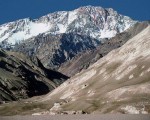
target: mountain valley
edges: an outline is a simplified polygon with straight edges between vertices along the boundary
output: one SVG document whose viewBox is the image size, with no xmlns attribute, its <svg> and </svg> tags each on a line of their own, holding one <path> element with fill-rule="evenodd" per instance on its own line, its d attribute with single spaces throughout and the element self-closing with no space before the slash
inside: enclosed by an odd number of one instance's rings
<svg viewBox="0 0 150 120">
<path fill-rule="evenodd" d="M 144 21 L 140 22 L 118 13 L 111 8 L 106 8 L 90 6 L 84 6 L 71 11 L 60 11 L 48 14 L 37 19 L 33 19 L 27 18 L 18 20 L 0 25 L 0 115 L 46 115 L 69 114 L 104 114 L 108 113 L 131 114 L 150 114 L 150 31 L 150 21 Z"/>
</svg>

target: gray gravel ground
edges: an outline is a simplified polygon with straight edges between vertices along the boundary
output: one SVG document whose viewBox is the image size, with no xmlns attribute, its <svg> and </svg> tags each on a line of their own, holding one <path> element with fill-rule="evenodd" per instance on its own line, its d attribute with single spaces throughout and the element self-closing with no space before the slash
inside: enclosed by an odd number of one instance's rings
<svg viewBox="0 0 150 120">
<path fill-rule="evenodd" d="M 0 120 L 150 120 L 150 114 L 148 115 L 126 115 L 110 114 L 112 115 L 108 114 L 110 115 L 63 115 L 47 116 L 49 115 L 41 116 L 14 116 L 0 117 Z"/>
</svg>

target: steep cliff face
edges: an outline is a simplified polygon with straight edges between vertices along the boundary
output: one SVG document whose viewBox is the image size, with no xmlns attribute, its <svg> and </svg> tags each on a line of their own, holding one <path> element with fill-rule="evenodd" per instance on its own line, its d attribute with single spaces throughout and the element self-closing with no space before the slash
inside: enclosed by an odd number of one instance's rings
<svg viewBox="0 0 150 120">
<path fill-rule="evenodd" d="M 57 72 L 44 68 L 43 66 L 37 58 L 34 59 L 36 60 L 33 60 L 37 62 L 34 63 L 28 58 L 22 54 L 13 52 L 8 52 L 1 50 L 0 51 L 0 102 L 5 101 L 12 101 L 27 98 L 31 97 L 45 94 L 49 92 L 58 86 L 65 81 L 68 77 L 61 74 Z"/>
</svg>

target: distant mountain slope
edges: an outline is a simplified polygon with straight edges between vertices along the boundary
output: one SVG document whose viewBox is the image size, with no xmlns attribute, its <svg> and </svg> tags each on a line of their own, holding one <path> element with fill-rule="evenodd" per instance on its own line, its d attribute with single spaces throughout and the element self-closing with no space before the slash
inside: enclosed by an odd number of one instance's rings
<svg viewBox="0 0 150 120">
<path fill-rule="evenodd" d="M 94 63 L 101 58 L 106 55 L 111 51 L 114 49 L 121 47 L 123 45 L 130 39 L 139 33 L 144 29 L 150 24 L 150 22 L 146 21 L 144 22 L 137 23 L 124 32 L 119 34 L 118 34 L 114 37 L 109 40 L 106 40 L 99 45 L 98 46 L 96 49 L 90 50 L 85 51 L 87 52 L 82 52 L 76 56 L 72 59 L 67 61 L 60 66 L 59 70 L 62 74 L 63 73 L 68 76 L 72 76 L 84 69 L 87 69 L 90 65 Z"/>
<path fill-rule="evenodd" d="M 120 48 L 114 50 L 91 66 L 86 70 L 76 75 L 69 80 L 65 82 L 60 86 L 49 94 L 42 98 L 40 101 L 49 101 L 49 103 L 54 101 L 58 104 L 54 104 L 50 111 L 45 114 L 51 114 L 51 112 L 60 113 L 66 111 L 83 111 L 87 113 L 116 113 L 145 114 L 150 113 L 150 54 L 150 25 L 141 32 L 135 36 L 126 43 Z"/>
<path fill-rule="evenodd" d="M 68 77 L 65 76 L 57 72 L 49 70 L 43 67 L 43 66 L 37 58 L 34 60 L 36 64 L 35 64 L 28 58 L 22 54 L 18 53 L 11 52 L 7 52 L 2 50 L 0 50 L 0 102 L 5 101 L 20 100 L 18 99 L 28 98 L 34 96 L 41 95 L 45 94 L 49 92 L 58 86 L 65 81 Z"/>
<path fill-rule="evenodd" d="M 123 32 L 134 25 L 138 21 L 135 21 L 128 17 L 120 14 L 110 8 L 106 9 L 101 7 L 85 6 L 86 7 L 81 7 L 72 11 L 61 11 L 49 14 L 38 19 L 32 20 L 28 18 L 19 20 L 5 24 L 0 26 L 0 47 L 5 49 L 19 51 L 24 53 L 29 56 L 37 56 L 39 60 L 43 63 L 45 67 L 56 70 L 64 63 L 68 61 L 76 56 L 81 53 L 94 49 L 99 45 L 105 40 L 108 40 L 118 34 Z"/>
<path fill-rule="evenodd" d="M 49 68 L 58 69 L 61 64 L 71 59 L 81 52 L 93 49 L 95 49 L 100 43 L 101 42 L 96 39 L 91 38 L 88 36 L 83 36 L 73 33 L 67 33 L 69 34 L 51 35 L 43 35 L 43 34 L 28 40 L 29 41 L 24 41 L 24 42 L 20 44 L 15 46 L 13 49 L 15 51 L 19 51 L 29 56 L 37 56 L 45 66 Z"/>
<path fill-rule="evenodd" d="M 136 23 L 131 18 L 118 14 L 117 12 L 110 8 L 109 9 L 105 9 L 101 7 L 87 6 L 84 7 L 81 7 L 75 10 L 71 11 L 61 11 L 52 13 L 42 17 L 38 19 L 33 20 L 29 18 L 23 19 L 18 20 L 13 22 L 7 23 L 0 26 L 0 42 L 2 42 L 3 46 L 4 47 L 14 45 L 19 43 L 23 41 L 36 36 L 40 34 L 50 34 L 73 33 L 77 33 L 85 36 L 89 36 L 96 39 L 106 38 L 110 38 L 115 36 L 116 34 L 124 31 Z"/>
</svg>

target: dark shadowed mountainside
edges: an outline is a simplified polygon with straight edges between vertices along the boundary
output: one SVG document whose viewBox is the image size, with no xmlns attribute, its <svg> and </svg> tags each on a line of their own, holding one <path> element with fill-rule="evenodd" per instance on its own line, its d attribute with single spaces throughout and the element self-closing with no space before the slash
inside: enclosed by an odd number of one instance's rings
<svg viewBox="0 0 150 120">
<path fill-rule="evenodd" d="M 0 50 L 0 102 L 5 101 L 13 101 L 21 99 L 45 94 L 49 92 L 58 86 L 65 81 L 68 77 L 60 73 L 50 70 L 46 69 L 37 58 L 34 58 L 35 63 L 32 62 L 31 59 L 28 58 L 24 55 L 20 53 L 11 52 L 3 51 L 5 50 Z"/>
</svg>

